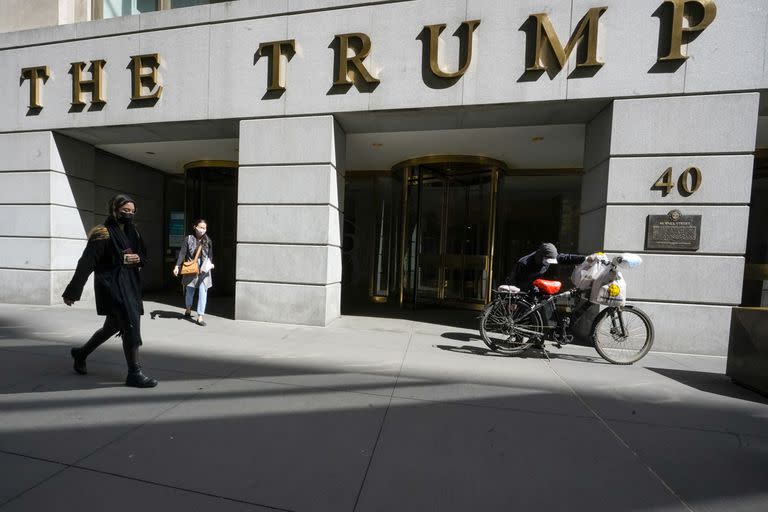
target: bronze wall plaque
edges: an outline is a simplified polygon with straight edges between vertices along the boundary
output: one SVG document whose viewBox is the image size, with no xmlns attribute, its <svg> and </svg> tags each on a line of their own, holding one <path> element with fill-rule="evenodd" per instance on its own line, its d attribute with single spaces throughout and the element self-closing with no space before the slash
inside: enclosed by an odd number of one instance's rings
<svg viewBox="0 0 768 512">
<path fill-rule="evenodd" d="M 694 251 L 699 250 L 701 226 L 701 215 L 684 215 L 678 210 L 672 210 L 666 215 L 648 215 L 646 231 L 646 250 L 675 250 Z"/>
</svg>

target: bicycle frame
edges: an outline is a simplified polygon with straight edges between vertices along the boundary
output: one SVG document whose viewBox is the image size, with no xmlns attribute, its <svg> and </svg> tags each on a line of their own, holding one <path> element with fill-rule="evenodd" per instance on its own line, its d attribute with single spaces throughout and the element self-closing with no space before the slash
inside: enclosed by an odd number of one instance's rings
<svg viewBox="0 0 768 512">
<path fill-rule="evenodd" d="M 545 331 L 548 330 L 554 331 L 552 338 L 556 338 L 558 335 L 557 330 L 562 331 L 558 334 L 565 340 L 568 335 L 566 328 L 577 323 L 592 304 L 592 303 L 584 299 L 580 290 L 576 289 L 571 290 L 548 296 L 544 299 L 540 299 L 529 293 L 522 293 L 518 294 L 532 299 L 533 306 L 526 312 L 521 317 L 517 318 L 517 322 L 523 321 L 537 311 L 542 310 L 551 304 L 553 309 L 555 324 L 554 326 L 547 325 L 542 327 Z M 576 308 L 569 314 L 562 316 L 557 310 L 555 304 L 559 299 L 566 298 L 570 298 L 575 296 L 578 300 Z M 617 315 L 611 315 L 611 320 L 613 328 L 622 336 L 626 333 L 623 319 L 621 314 Z M 568 325 L 563 322 L 567 317 Z M 620 308 L 612 307 L 612 309 L 619 310 Z"/>
<path fill-rule="evenodd" d="M 545 299 L 539 299 L 533 292 L 522 292 L 510 293 L 505 299 L 511 303 L 513 296 L 521 296 L 531 299 L 532 307 L 524 314 L 515 320 L 519 322 L 524 320 L 534 313 L 543 309 L 550 304 L 553 306 L 553 310 L 556 323 L 554 327 L 548 325 L 542 327 L 545 331 L 548 329 L 559 329 L 564 340 L 568 335 L 565 331 L 566 325 L 563 323 L 565 318 L 569 319 L 568 324 L 572 325 L 578 322 L 592 303 L 582 297 L 582 292 L 578 289 L 574 288 L 563 292 L 549 296 Z M 578 298 L 579 303 L 575 310 L 562 319 L 553 303 L 562 298 L 570 298 L 574 296 Z M 616 315 L 611 315 L 612 328 L 622 336 L 626 335 L 624 321 L 621 314 Z M 606 259 L 603 261 L 609 265 L 612 272 L 616 271 L 622 258 L 618 257 L 611 260 Z M 621 307 L 608 307 L 620 312 Z"/>
</svg>

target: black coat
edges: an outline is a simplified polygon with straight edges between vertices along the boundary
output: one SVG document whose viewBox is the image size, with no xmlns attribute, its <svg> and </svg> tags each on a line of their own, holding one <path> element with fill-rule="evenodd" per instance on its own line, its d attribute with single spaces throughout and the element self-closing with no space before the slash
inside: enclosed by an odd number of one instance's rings
<svg viewBox="0 0 768 512">
<path fill-rule="evenodd" d="M 548 271 L 550 264 L 542 261 L 538 256 L 538 250 L 519 259 L 514 268 L 512 273 L 507 279 L 507 283 L 517 286 L 522 290 L 527 290 L 531 288 L 534 280 L 541 277 Z M 556 258 L 559 264 L 580 264 L 587 258 L 583 255 L 563 253 L 559 253 Z"/>
<path fill-rule="evenodd" d="M 123 256 L 113 244 L 106 226 L 100 225 L 91 231 L 87 245 L 79 261 L 74 276 L 62 295 L 64 299 L 79 300 L 89 275 L 94 272 L 94 286 L 97 315 L 108 315 L 121 312 L 139 314 L 144 314 L 141 290 L 140 267 L 146 263 L 146 249 L 142 238 L 137 234 L 137 242 L 134 252 L 138 254 L 142 263 L 129 266 L 123 264 Z M 121 272 L 130 286 L 118 287 L 117 276 Z"/>
</svg>

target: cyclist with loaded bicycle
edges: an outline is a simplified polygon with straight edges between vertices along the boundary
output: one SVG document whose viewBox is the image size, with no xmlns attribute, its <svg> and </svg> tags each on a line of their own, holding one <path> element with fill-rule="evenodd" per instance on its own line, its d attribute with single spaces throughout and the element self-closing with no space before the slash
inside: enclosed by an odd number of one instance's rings
<svg viewBox="0 0 768 512">
<path fill-rule="evenodd" d="M 533 288 L 533 282 L 546 274 L 551 264 L 564 264 L 577 265 L 583 263 L 588 257 L 583 255 L 564 253 L 558 253 L 557 249 L 553 243 L 542 243 L 537 250 L 520 258 L 515 265 L 513 271 L 505 280 L 506 284 L 514 286 L 526 292 Z M 554 314 L 554 305 L 549 303 L 542 309 L 547 322 L 552 319 Z M 543 340 L 538 340 L 534 346 L 539 348 L 543 347 Z"/>
<path fill-rule="evenodd" d="M 542 243 L 536 251 L 521 258 L 506 281 L 513 284 L 500 286 L 480 315 L 479 329 L 482 340 L 491 350 L 510 355 L 519 354 L 532 347 L 543 349 L 544 341 L 551 341 L 559 348 L 574 341 L 571 327 L 582 320 L 593 304 L 601 306 L 600 310 L 591 322 L 588 338 L 601 357 L 613 364 L 627 365 L 642 359 L 652 348 L 654 336 L 653 322 L 647 314 L 637 307 L 626 303 L 626 282 L 618 268 L 634 268 L 643 262 L 637 254 L 625 253 L 608 258 L 602 252 L 587 256 L 575 254 L 559 254 L 552 243 Z M 576 288 L 560 292 L 562 282 L 541 279 L 551 264 L 578 264 L 571 278 Z M 555 308 L 555 302 L 565 299 L 571 307 L 560 313 Z"/>
<path fill-rule="evenodd" d="M 576 265 L 580 264 L 586 260 L 587 256 L 575 254 L 563 253 L 558 253 L 557 248 L 551 243 L 542 243 L 536 251 L 520 258 L 516 264 L 511 275 L 506 278 L 506 284 L 515 286 L 524 291 L 530 290 L 535 280 L 542 277 L 549 269 L 550 264 L 571 264 Z"/>
</svg>

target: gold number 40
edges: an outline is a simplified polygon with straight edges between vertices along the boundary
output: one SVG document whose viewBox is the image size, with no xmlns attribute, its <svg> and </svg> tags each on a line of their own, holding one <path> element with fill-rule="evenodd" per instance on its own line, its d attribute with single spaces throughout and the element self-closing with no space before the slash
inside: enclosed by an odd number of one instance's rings
<svg viewBox="0 0 768 512">
<path fill-rule="evenodd" d="M 680 175 L 677 184 L 680 195 L 687 197 L 691 195 L 700 188 L 702 181 L 702 174 L 699 168 L 693 167 L 689 167 Z M 665 198 L 675 186 L 672 174 L 672 167 L 668 167 L 651 188 L 653 190 L 660 190 Z"/>
</svg>

